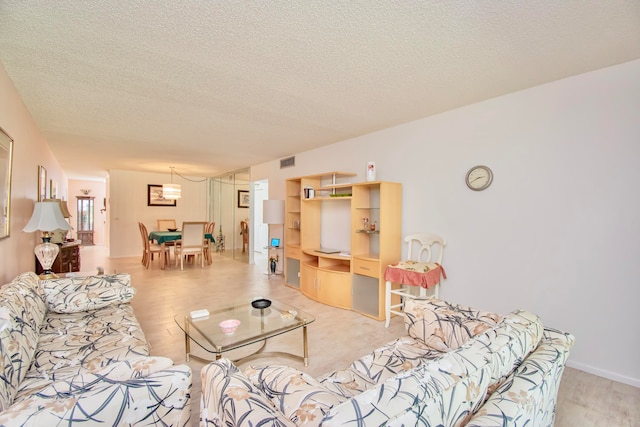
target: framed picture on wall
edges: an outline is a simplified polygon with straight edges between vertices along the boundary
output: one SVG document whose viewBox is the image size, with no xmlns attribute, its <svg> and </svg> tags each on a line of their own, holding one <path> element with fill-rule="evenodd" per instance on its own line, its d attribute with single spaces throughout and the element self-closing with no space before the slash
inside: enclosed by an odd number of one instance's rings
<svg viewBox="0 0 640 427">
<path fill-rule="evenodd" d="M 147 205 L 150 206 L 177 206 L 177 200 L 168 200 L 163 197 L 162 185 L 158 185 L 148 184 Z"/>
<path fill-rule="evenodd" d="M 40 202 L 47 198 L 47 170 L 42 166 L 38 166 L 38 201 Z"/>
<path fill-rule="evenodd" d="M 57 197 L 57 182 L 51 179 L 50 181 L 50 185 L 49 198 L 54 199 L 58 198 Z"/>
<path fill-rule="evenodd" d="M 238 190 L 238 208 L 249 208 L 250 199 L 249 192 L 249 191 L 242 190 Z"/>
</svg>

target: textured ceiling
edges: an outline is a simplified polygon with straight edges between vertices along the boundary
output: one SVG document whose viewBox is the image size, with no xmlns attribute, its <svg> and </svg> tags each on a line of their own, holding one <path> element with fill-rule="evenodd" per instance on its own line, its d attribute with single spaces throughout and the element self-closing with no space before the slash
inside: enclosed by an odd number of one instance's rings
<svg viewBox="0 0 640 427">
<path fill-rule="evenodd" d="M 0 59 L 69 178 L 105 176 L 109 169 L 168 172 L 171 165 L 182 174 L 215 175 L 289 155 L 543 83 L 640 58 L 640 0 L 433 1 L 274 1 L 256 2 L 199 0 L 181 1 L 44 1 L 4 0 L 0 2 Z"/>
</svg>

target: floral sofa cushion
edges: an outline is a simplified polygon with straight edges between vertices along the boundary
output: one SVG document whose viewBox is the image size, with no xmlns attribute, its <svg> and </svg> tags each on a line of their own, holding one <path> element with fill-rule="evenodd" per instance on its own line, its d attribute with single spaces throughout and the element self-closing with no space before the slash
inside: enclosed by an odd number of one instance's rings
<svg viewBox="0 0 640 427">
<path fill-rule="evenodd" d="M 321 377 L 320 381 L 325 388 L 346 397 L 352 397 L 399 373 L 408 371 L 431 359 L 441 356 L 442 352 L 428 347 L 421 341 L 408 336 L 404 336 L 377 349 L 353 362 L 347 369 L 334 371 Z"/>
<path fill-rule="evenodd" d="M 83 287 L 79 289 L 73 289 L 69 286 L 63 287 L 51 282 L 45 282 L 43 285 L 46 301 L 50 310 L 59 313 L 75 313 L 98 309 L 112 304 L 129 302 L 135 295 L 136 289 L 130 286 L 119 286 L 97 287 L 93 288 Z"/>
<path fill-rule="evenodd" d="M 289 427 L 295 427 L 294 423 L 289 420 L 277 409 L 272 401 L 242 373 L 238 369 L 230 360 L 223 358 L 207 365 L 201 369 L 202 385 L 202 391 L 200 405 L 200 425 L 266 426 Z"/>
<path fill-rule="evenodd" d="M 130 287 L 130 274 L 117 274 L 115 275 L 106 275 L 75 277 L 56 279 L 42 280 L 42 288 L 48 309 L 60 313 L 69 313 L 86 311 L 100 308 L 115 303 L 129 302 L 135 294 L 135 288 Z"/>
<path fill-rule="evenodd" d="M 499 319 L 498 314 L 483 311 L 433 298 L 425 299 L 409 299 L 405 302 L 404 313 L 404 320 L 408 335 L 424 342 L 427 346 L 443 352 L 456 349 L 473 337 L 493 327 Z"/>
<path fill-rule="evenodd" d="M 145 336 L 130 304 L 117 304 L 86 312 L 65 314 L 49 312 L 41 329 L 37 350 L 33 359 L 33 364 L 20 386 L 16 399 L 21 399 L 53 382 L 67 379 L 75 375 L 81 368 L 91 372 L 117 361 L 126 360 L 148 355 L 149 349 Z"/>
<path fill-rule="evenodd" d="M 12 403 L 18 388 L 26 375 L 34 355 L 39 337 L 39 329 L 43 322 L 46 311 L 46 307 L 38 286 L 38 278 L 33 272 L 20 275 L 11 282 L 0 289 L 0 411 L 5 409 Z"/>
<path fill-rule="evenodd" d="M 159 357 L 142 357 L 136 359 L 114 363 L 92 373 L 82 370 L 66 380 L 55 382 L 15 404 L 0 414 L 0 425 L 8 427 L 30 425 L 39 426 L 70 425 L 75 421 L 82 421 L 81 424 L 104 425 L 187 425 L 189 416 L 189 403 L 191 383 L 191 370 L 185 365 L 175 366 L 170 359 Z"/>
<path fill-rule="evenodd" d="M 311 427 L 318 425 L 330 408 L 343 402 L 348 399 L 324 388 L 322 384 L 307 374 L 290 367 L 282 366 L 266 366 L 262 367 L 250 367 L 245 370 L 245 374 L 275 405 L 282 414 L 297 425 L 303 425 Z"/>
</svg>

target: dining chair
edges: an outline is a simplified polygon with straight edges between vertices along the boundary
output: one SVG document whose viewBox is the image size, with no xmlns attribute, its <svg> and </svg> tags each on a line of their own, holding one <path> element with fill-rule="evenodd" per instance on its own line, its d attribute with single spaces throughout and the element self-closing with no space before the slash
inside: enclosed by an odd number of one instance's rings
<svg viewBox="0 0 640 427">
<path fill-rule="evenodd" d="M 158 231 L 168 231 L 171 229 L 177 229 L 176 220 L 174 219 L 158 219 L 157 221 L 157 225 Z"/>
<path fill-rule="evenodd" d="M 158 231 L 168 231 L 177 229 L 176 220 L 174 219 L 157 219 L 157 225 Z M 175 249 L 176 241 L 169 241 L 165 242 L 165 246 L 169 248 L 169 255 L 170 257 L 171 248 L 174 248 L 174 258 L 175 256 Z"/>
<path fill-rule="evenodd" d="M 205 237 L 205 254 L 208 265 L 212 264 L 212 243 L 209 239 Z M 206 226 L 205 227 L 205 234 L 210 234 L 212 237 L 215 230 L 215 222 L 208 222 Z"/>
<path fill-rule="evenodd" d="M 149 239 L 149 235 L 148 231 L 146 227 L 142 222 L 138 222 L 140 232 L 143 246 L 142 264 L 148 269 L 151 261 L 153 260 L 153 255 L 157 253 L 159 257 L 161 264 L 161 268 L 164 268 L 165 265 L 169 263 L 169 249 L 168 247 L 152 243 Z"/>
<path fill-rule="evenodd" d="M 242 238 L 243 242 L 242 253 L 245 253 L 246 250 L 248 250 L 249 237 L 249 231 L 248 222 L 243 220 L 240 224 L 241 226 L 241 230 Z"/>
<path fill-rule="evenodd" d="M 208 222 L 182 222 L 182 237 L 179 242 L 175 247 L 175 254 L 176 258 L 175 265 L 177 266 L 179 256 L 180 260 L 180 267 L 182 271 L 184 268 L 184 257 L 191 255 L 200 255 L 201 268 L 204 268 L 204 261 L 206 256 L 205 251 L 205 227 Z"/>
</svg>

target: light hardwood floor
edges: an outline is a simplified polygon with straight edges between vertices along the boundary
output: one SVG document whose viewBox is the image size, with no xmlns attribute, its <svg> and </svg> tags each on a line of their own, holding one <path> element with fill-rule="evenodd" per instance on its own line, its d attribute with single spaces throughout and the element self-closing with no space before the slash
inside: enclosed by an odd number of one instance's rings
<svg viewBox="0 0 640 427">
<path fill-rule="evenodd" d="M 309 326 L 309 343 L 310 365 L 305 368 L 301 362 L 286 358 L 259 358 L 248 363 L 274 362 L 294 367 L 315 376 L 346 367 L 351 361 L 396 338 L 405 332 L 400 317 L 394 317 L 388 329 L 380 322 L 349 311 L 326 306 L 308 299 L 295 290 L 283 285 L 282 276 L 266 276 L 264 262 L 251 266 L 214 253 L 213 264 L 202 269 L 198 264 L 185 265 L 184 271 L 170 267 L 162 271 L 156 258 L 147 271 L 141 264 L 139 257 L 114 259 L 107 259 L 104 247 L 94 246 L 81 248 L 82 274 L 95 274 L 98 266 L 104 267 L 106 273 L 131 273 L 132 284 L 138 291 L 132 303 L 150 345 L 152 355 L 171 357 L 176 363 L 184 363 L 184 335 L 174 320 L 174 316 L 181 316 L 195 309 L 225 306 L 227 301 L 262 296 L 288 303 L 314 315 L 317 320 Z M 566 367 L 559 394 L 555 426 L 561 427 L 640 426 L 640 389 L 612 381 L 571 368 Z M 302 331 L 295 331 L 272 339 L 267 344 L 267 350 L 282 350 L 302 354 Z M 192 359 L 188 364 L 193 369 L 192 425 L 197 427 L 201 384 L 199 373 L 204 363 Z M 192 352 L 206 358 L 206 353 L 192 345 Z M 229 358 L 243 357 L 242 352 L 238 351 Z"/>
</svg>

